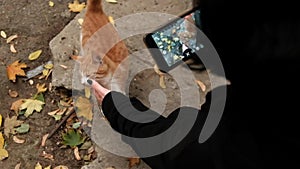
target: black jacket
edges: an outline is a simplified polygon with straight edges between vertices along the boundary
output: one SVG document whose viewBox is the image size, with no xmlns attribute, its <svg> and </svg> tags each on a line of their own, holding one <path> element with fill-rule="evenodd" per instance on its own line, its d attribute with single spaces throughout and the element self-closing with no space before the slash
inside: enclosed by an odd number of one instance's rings
<svg viewBox="0 0 300 169">
<path fill-rule="evenodd" d="M 240 169 L 255 168 L 271 169 L 276 168 L 299 168 L 300 138 L 298 113 L 299 95 L 300 49 L 300 20 L 297 5 L 286 2 L 278 3 L 274 2 L 232 1 L 227 2 L 214 0 L 208 1 L 203 0 L 200 6 L 203 31 L 214 45 L 223 63 L 226 76 L 232 83 L 228 88 L 226 104 L 222 119 L 213 135 L 204 143 L 198 144 L 199 134 L 205 121 L 210 103 L 210 92 L 207 96 L 208 98 L 201 111 L 186 107 L 180 109 L 188 116 L 192 116 L 198 113 L 196 123 L 185 138 L 173 148 L 162 154 L 142 159 L 154 169 L 165 169 L 187 168 L 196 166 L 192 168 Z M 163 132 L 172 125 L 178 115 L 179 109 L 172 113 L 168 118 L 160 117 L 149 123 L 137 123 L 124 118 L 123 113 L 130 116 L 143 116 L 147 119 L 158 114 L 152 111 L 148 111 L 144 114 L 127 108 L 131 103 L 139 110 L 148 110 L 137 99 L 133 98 L 129 101 L 127 97 L 117 92 L 111 92 L 104 99 L 102 108 L 105 115 L 114 129 L 122 134 L 133 137 L 147 137 L 156 135 Z M 123 139 L 139 153 L 140 148 L 134 142 Z M 167 144 L 173 140 L 168 137 L 161 140 L 162 144 Z M 117 105 L 123 107 L 121 114 L 115 107 Z M 116 95 L 118 101 L 112 101 L 112 95 Z"/>
</svg>

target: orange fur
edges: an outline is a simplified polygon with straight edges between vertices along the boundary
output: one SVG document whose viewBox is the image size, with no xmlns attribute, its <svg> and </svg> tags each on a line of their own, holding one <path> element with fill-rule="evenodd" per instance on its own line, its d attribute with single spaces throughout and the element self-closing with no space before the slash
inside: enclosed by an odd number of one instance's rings
<svg viewBox="0 0 300 169">
<path fill-rule="evenodd" d="M 128 51 L 126 46 L 124 42 L 120 40 L 119 36 L 114 26 L 109 22 L 108 17 L 104 12 L 102 8 L 102 0 L 87 0 L 87 10 L 84 17 L 84 21 L 82 25 L 81 38 L 82 53 L 83 57 L 78 60 L 80 64 L 81 70 L 85 76 L 93 78 L 105 87 L 110 88 L 110 84 L 111 78 L 114 73 L 116 69 L 120 64 L 128 55 Z M 124 76 L 126 76 L 126 72 L 124 72 Z"/>
</svg>

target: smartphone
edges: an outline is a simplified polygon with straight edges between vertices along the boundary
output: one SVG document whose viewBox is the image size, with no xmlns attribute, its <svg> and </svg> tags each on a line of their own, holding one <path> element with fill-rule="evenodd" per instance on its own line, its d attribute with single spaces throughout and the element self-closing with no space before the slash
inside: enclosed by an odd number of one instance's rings
<svg viewBox="0 0 300 169">
<path fill-rule="evenodd" d="M 150 49 L 150 52 L 156 63 L 161 71 L 167 72 L 187 60 L 193 57 L 197 57 L 195 52 L 199 50 L 204 47 L 198 41 L 197 34 L 197 30 L 201 29 L 200 10 L 196 8 L 193 8 L 177 18 L 172 20 L 161 27 L 144 36 L 144 42 L 146 46 Z"/>
</svg>

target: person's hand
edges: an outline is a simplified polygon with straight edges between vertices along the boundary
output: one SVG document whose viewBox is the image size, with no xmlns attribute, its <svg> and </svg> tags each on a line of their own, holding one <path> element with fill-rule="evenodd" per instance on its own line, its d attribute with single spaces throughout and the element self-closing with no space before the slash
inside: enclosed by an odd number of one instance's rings
<svg viewBox="0 0 300 169">
<path fill-rule="evenodd" d="M 87 82 L 94 90 L 94 93 L 96 98 L 101 105 L 102 103 L 102 102 L 104 98 L 110 91 L 110 90 L 105 88 L 99 84 L 99 83 L 94 80 L 88 79 Z"/>
</svg>

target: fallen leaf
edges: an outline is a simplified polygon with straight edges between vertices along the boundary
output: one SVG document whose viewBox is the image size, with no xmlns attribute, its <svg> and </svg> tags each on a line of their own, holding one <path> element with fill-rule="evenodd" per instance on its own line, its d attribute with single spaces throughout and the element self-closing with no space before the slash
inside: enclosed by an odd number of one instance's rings
<svg viewBox="0 0 300 169">
<path fill-rule="evenodd" d="M 115 25 L 115 22 L 112 16 L 108 16 L 108 18 L 109 22 L 113 25 Z"/>
<path fill-rule="evenodd" d="M 3 31 L 1 31 L 0 34 L 2 38 L 6 39 L 7 37 L 6 33 Z"/>
<path fill-rule="evenodd" d="M 18 60 L 14 62 L 8 66 L 7 65 L 6 71 L 7 69 L 7 73 L 8 79 L 13 81 L 14 82 L 16 81 L 16 77 L 17 75 L 20 76 L 26 76 L 25 72 L 23 72 L 25 71 L 21 69 L 23 68 L 27 68 L 27 65 L 24 63 L 19 63 L 19 60 Z"/>
<path fill-rule="evenodd" d="M 35 111 L 40 112 L 43 108 L 42 109 L 42 105 L 46 104 L 45 103 L 39 100 L 28 99 L 24 99 L 24 103 L 20 106 L 20 110 L 22 110 L 26 109 L 25 114 L 24 113 L 25 117 L 31 116 L 30 115 Z"/>
<path fill-rule="evenodd" d="M 38 162 L 35 166 L 35 168 L 33 169 L 42 169 L 42 167 L 40 163 Z"/>
<path fill-rule="evenodd" d="M 203 82 L 199 80 L 195 80 L 196 82 L 203 92 L 206 91 L 206 86 Z"/>
<path fill-rule="evenodd" d="M 48 166 L 43 169 L 51 169 L 51 165 Z"/>
<path fill-rule="evenodd" d="M 91 88 L 86 86 L 85 87 L 85 96 L 86 98 L 90 98 L 91 94 Z"/>
<path fill-rule="evenodd" d="M 82 25 L 84 20 L 85 19 L 79 18 L 78 21 L 79 24 Z"/>
<path fill-rule="evenodd" d="M 17 120 L 17 116 L 12 116 L 11 118 L 9 117 L 6 118 L 4 122 L 4 133 L 8 138 L 10 133 L 14 134 L 15 132 L 14 127 L 16 127 L 20 126 L 23 122 L 24 121 Z"/>
<path fill-rule="evenodd" d="M 127 167 L 132 168 L 134 166 L 138 166 L 140 163 L 140 158 L 128 158 L 129 164 L 129 166 Z"/>
<path fill-rule="evenodd" d="M 49 135 L 50 134 L 45 134 L 42 138 L 41 146 L 44 147 L 46 145 L 46 141 Z"/>
<path fill-rule="evenodd" d="M 65 69 L 69 68 L 68 67 L 64 65 L 61 65 L 59 66 Z"/>
<path fill-rule="evenodd" d="M 165 89 L 166 87 L 165 83 L 164 76 L 160 76 L 160 80 L 159 78 L 160 82 L 159 83 L 161 88 Z"/>
<path fill-rule="evenodd" d="M 57 166 L 53 169 L 68 169 L 68 167 L 67 166 L 60 165 L 58 166 Z"/>
<path fill-rule="evenodd" d="M 16 143 L 21 144 L 25 143 L 25 140 L 20 139 L 16 136 L 13 136 L 13 141 Z"/>
<path fill-rule="evenodd" d="M 93 146 L 89 148 L 87 152 L 87 154 L 90 154 L 94 152 L 95 150 L 95 148 Z"/>
<path fill-rule="evenodd" d="M 18 163 L 15 167 L 14 169 L 20 169 L 21 165 L 21 163 Z"/>
<path fill-rule="evenodd" d="M 17 51 L 14 46 L 14 44 L 10 44 L 10 51 L 13 53 L 17 53 Z"/>
<path fill-rule="evenodd" d="M 18 114 L 20 106 L 23 104 L 24 99 L 20 99 L 12 103 L 10 110 L 12 110 L 17 114 Z"/>
<path fill-rule="evenodd" d="M 0 149 L 0 161 L 1 161 L 8 157 L 8 152 L 4 149 Z"/>
<path fill-rule="evenodd" d="M 32 61 L 38 59 L 42 52 L 42 50 L 38 50 L 34 52 L 33 51 L 30 55 L 29 53 L 28 59 Z"/>
<path fill-rule="evenodd" d="M 47 153 L 44 151 L 43 151 L 41 156 L 45 158 L 46 159 L 52 160 L 53 161 L 54 160 L 54 156 L 51 154 Z"/>
<path fill-rule="evenodd" d="M 47 87 L 45 87 L 46 84 L 45 83 L 41 85 L 39 83 L 36 85 L 37 93 L 42 93 L 46 91 L 47 91 Z"/>
<path fill-rule="evenodd" d="M 0 149 L 3 149 L 4 147 L 4 142 L 5 144 L 4 138 L 1 132 L 0 133 Z"/>
<path fill-rule="evenodd" d="M 69 147 L 74 147 L 79 145 L 83 143 L 84 141 L 84 140 L 81 136 L 79 132 L 72 129 L 70 129 L 67 133 L 63 134 L 62 139 L 63 137 L 63 144 L 66 145 L 71 146 Z"/>
<path fill-rule="evenodd" d="M 6 41 L 8 44 L 15 39 L 18 38 L 18 35 L 11 35 L 13 36 L 9 36 Z"/>
<path fill-rule="evenodd" d="M 106 2 L 111 3 L 118 3 L 118 1 L 116 0 L 106 0 Z"/>
<path fill-rule="evenodd" d="M 79 152 L 79 151 L 78 147 L 75 147 L 74 150 L 74 155 L 76 159 L 76 160 L 80 161 L 81 159 Z"/>
<path fill-rule="evenodd" d="M 75 105 L 76 108 L 77 106 L 77 110 L 76 112 L 78 117 L 83 117 L 88 120 L 91 121 L 93 117 L 92 106 L 89 100 L 90 99 L 88 99 L 84 97 L 80 97 L 76 100 Z"/>
<path fill-rule="evenodd" d="M 54 65 L 50 63 L 51 64 L 47 64 L 43 67 L 47 69 L 51 69 L 55 66 Z"/>
<path fill-rule="evenodd" d="M 21 126 L 15 129 L 17 133 L 20 133 L 21 134 L 29 132 L 30 127 L 29 124 L 21 124 Z"/>
<path fill-rule="evenodd" d="M 55 5 L 53 1 L 49 1 L 49 6 L 52 7 Z"/>
<path fill-rule="evenodd" d="M 80 4 L 78 0 L 74 0 L 74 2 L 73 3 L 69 3 L 68 6 L 70 11 L 75 12 L 80 12 L 84 9 L 86 5 L 85 6 L 85 2 L 81 3 Z"/>
<path fill-rule="evenodd" d="M 18 97 L 18 92 L 17 91 L 9 90 L 8 92 L 10 96 L 10 97 L 14 98 Z"/>
</svg>

